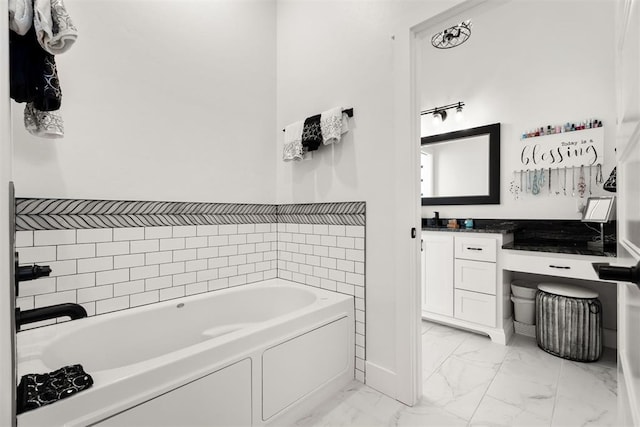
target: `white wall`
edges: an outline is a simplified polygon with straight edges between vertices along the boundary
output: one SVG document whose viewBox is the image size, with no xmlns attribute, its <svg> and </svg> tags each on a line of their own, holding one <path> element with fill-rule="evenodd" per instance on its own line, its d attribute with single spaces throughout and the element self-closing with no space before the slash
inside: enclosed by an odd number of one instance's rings
<svg viewBox="0 0 640 427">
<path fill-rule="evenodd" d="M 292 203 L 363 200 L 367 203 L 366 247 L 367 307 L 367 383 L 373 374 L 369 364 L 378 366 L 392 377 L 396 370 L 396 292 L 407 269 L 406 263 L 396 264 L 395 259 L 396 233 L 403 232 L 409 239 L 409 229 L 399 222 L 395 201 L 397 181 L 396 155 L 399 144 L 394 135 L 395 118 L 394 101 L 399 88 L 394 87 L 394 68 L 397 64 L 395 40 L 396 30 L 408 33 L 410 27 L 458 3 L 453 1 L 411 1 L 320 1 L 316 2 L 278 1 L 278 91 L 278 128 L 334 106 L 354 107 L 354 118 L 350 120 L 351 129 L 339 145 L 321 148 L 310 160 L 297 163 L 284 163 L 281 159 L 281 148 L 277 153 L 277 199 L 279 203 Z M 391 379 L 383 391 L 393 396 L 397 394 Z M 408 79 L 401 84 L 409 85 Z"/>
<path fill-rule="evenodd" d="M 605 159 L 603 171 L 606 178 L 615 165 L 615 96 L 613 22 L 614 2 L 593 0 L 578 3 L 570 0 L 543 2 L 535 0 L 514 0 L 503 4 L 491 2 L 473 14 L 465 13 L 452 18 L 443 28 L 471 18 L 473 25 L 470 39 L 455 49 L 439 50 L 431 46 L 430 37 L 436 30 L 428 31 L 422 43 L 421 82 L 421 106 L 423 110 L 460 101 L 466 102 L 462 124 L 451 118 L 435 128 L 430 117 L 424 116 L 422 123 L 422 136 L 441 133 L 498 122 L 502 123 L 501 140 L 501 204 L 478 206 L 436 206 L 423 208 L 423 217 L 431 217 L 436 209 L 442 217 L 578 219 L 576 200 L 569 197 L 525 196 L 516 201 L 508 191 L 513 169 L 520 169 L 519 160 L 522 133 L 532 128 L 597 118 L 603 121 L 605 128 Z M 599 189 L 593 195 L 612 194 Z"/>
<path fill-rule="evenodd" d="M 14 104 L 15 179 L 18 197 L 40 197 L 273 203 L 275 198 L 273 149 L 275 116 L 275 0 L 144 0 L 67 0 L 65 4 L 79 31 L 78 41 L 70 50 L 56 58 L 63 94 L 62 112 L 67 136 L 61 140 L 44 140 L 28 135 L 22 123 L 22 105 Z"/>
</svg>

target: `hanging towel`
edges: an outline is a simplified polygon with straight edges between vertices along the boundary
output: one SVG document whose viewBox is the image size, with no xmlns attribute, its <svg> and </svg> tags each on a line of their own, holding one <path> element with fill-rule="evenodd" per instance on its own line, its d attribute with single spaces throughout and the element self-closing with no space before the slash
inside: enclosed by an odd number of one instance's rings
<svg viewBox="0 0 640 427">
<path fill-rule="evenodd" d="M 322 135 L 320 123 L 321 115 L 319 114 L 307 118 L 304 122 L 303 132 L 302 133 L 302 146 L 308 151 L 316 151 L 322 142 Z"/>
<path fill-rule="evenodd" d="M 33 9 L 32 0 L 9 0 L 8 4 L 9 14 L 9 28 L 20 35 L 25 35 L 32 25 L 33 19 Z"/>
<path fill-rule="evenodd" d="M 59 109 L 61 104 L 61 93 L 54 56 L 44 51 L 37 42 L 33 26 L 23 37 L 10 30 L 10 96 L 17 102 L 33 102 L 35 108 L 41 111 L 53 111 Z"/>
<path fill-rule="evenodd" d="M 60 400 L 91 387 L 93 383 L 92 377 L 84 371 L 81 365 L 77 365 L 67 366 L 46 374 L 32 374 L 24 375 L 21 379 L 17 389 L 17 414 L 59 401 Z"/>
<path fill-rule="evenodd" d="M 342 134 L 348 131 L 348 117 L 346 113 L 343 113 L 342 107 L 336 107 L 322 113 L 320 123 L 323 140 L 323 144 L 327 145 L 340 142 Z"/>
<path fill-rule="evenodd" d="M 69 49 L 77 39 L 77 31 L 66 9 L 62 0 L 34 0 L 34 10 L 33 23 L 36 30 L 37 38 L 38 42 L 44 50 L 53 55 L 63 53 Z"/>
<path fill-rule="evenodd" d="M 51 0 L 33 0 L 33 25 L 35 29 L 37 40 L 41 47 L 46 50 L 46 40 L 51 38 L 53 25 L 51 11 Z"/>
<path fill-rule="evenodd" d="M 38 52 L 34 51 L 34 42 L 36 49 L 41 50 L 35 39 L 35 34 L 32 27 L 25 36 L 21 36 L 11 30 L 9 34 L 10 66 L 9 75 L 10 73 L 10 96 L 17 102 L 29 102 L 34 99 L 36 91 L 36 87 L 33 83 L 37 75 L 43 73 L 44 65 L 44 61 L 32 61 Z"/>
<path fill-rule="evenodd" d="M 54 56 L 45 52 L 44 61 L 44 73 L 38 77 L 39 83 L 34 101 L 34 105 L 38 110 L 45 111 L 54 111 L 59 109 L 61 105 L 61 91 Z"/>
<path fill-rule="evenodd" d="M 285 127 L 283 154 L 283 161 L 302 160 L 304 155 L 304 150 L 302 144 L 302 134 L 304 122 L 298 121 Z"/>
<path fill-rule="evenodd" d="M 24 112 L 24 124 L 26 129 L 33 135 L 40 137 L 53 139 L 62 138 L 64 135 L 64 123 L 62 117 L 58 111 L 41 111 L 36 109 L 32 103 L 27 103 Z"/>
</svg>

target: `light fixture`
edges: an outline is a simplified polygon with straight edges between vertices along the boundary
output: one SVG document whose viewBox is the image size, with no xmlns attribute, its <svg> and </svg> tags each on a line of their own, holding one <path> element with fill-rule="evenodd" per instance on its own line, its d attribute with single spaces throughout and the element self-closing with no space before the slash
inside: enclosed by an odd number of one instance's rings
<svg viewBox="0 0 640 427">
<path fill-rule="evenodd" d="M 431 40 L 433 46 L 439 49 L 447 49 L 455 47 L 463 43 L 468 40 L 471 34 L 471 21 L 467 20 L 457 25 L 448 28 L 434 35 Z"/>
<path fill-rule="evenodd" d="M 459 102 L 457 107 L 456 108 L 456 113 L 455 117 L 458 122 L 462 121 L 463 117 L 463 111 L 462 104 L 463 103 Z"/>
<path fill-rule="evenodd" d="M 446 120 L 448 115 L 447 110 L 455 108 L 456 112 L 456 120 L 460 120 L 462 117 L 462 111 L 465 103 L 460 101 L 459 102 L 451 104 L 446 105 L 441 107 L 437 107 L 427 110 L 421 111 L 421 115 L 433 114 L 433 124 L 438 124 Z"/>
<path fill-rule="evenodd" d="M 437 125 L 446 120 L 447 116 L 447 114 L 446 110 L 441 110 L 435 109 L 437 110 L 433 112 L 433 122 L 436 126 Z"/>
</svg>

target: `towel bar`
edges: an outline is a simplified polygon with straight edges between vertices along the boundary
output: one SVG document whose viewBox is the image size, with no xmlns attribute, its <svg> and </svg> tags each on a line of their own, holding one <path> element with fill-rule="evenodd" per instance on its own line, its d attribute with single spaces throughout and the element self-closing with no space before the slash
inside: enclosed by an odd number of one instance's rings
<svg viewBox="0 0 640 427">
<path fill-rule="evenodd" d="M 349 117 L 353 117 L 353 108 L 349 108 L 347 109 L 343 109 L 343 111 L 341 111 Z M 285 130 L 286 129 L 281 130 L 284 132 Z"/>
</svg>

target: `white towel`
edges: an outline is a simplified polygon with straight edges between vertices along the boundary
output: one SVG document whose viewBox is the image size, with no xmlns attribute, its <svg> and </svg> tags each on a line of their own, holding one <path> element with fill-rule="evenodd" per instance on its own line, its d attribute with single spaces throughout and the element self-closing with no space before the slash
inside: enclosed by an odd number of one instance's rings
<svg viewBox="0 0 640 427">
<path fill-rule="evenodd" d="M 62 0 L 34 0 L 34 24 L 38 41 L 42 48 L 46 51 L 54 55 L 63 53 L 69 49 L 76 41 L 78 34 L 77 30 L 67 12 Z"/>
<path fill-rule="evenodd" d="M 9 28 L 19 35 L 25 35 L 32 26 L 33 17 L 32 0 L 9 0 L 8 4 L 9 14 Z"/>
<path fill-rule="evenodd" d="M 283 154 L 283 161 L 301 160 L 303 159 L 304 153 L 302 142 L 302 133 L 304 125 L 304 121 L 298 121 L 285 127 Z"/>
<path fill-rule="evenodd" d="M 42 111 L 35 109 L 33 103 L 27 103 L 24 112 L 24 124 L 26 129 L 32 134 L 39 137 L 53 139 L 62 138 L 64 135 L 64 125 L 62 117 L 58 111 Z"/>
<path fill-rule="evenodd" d="M 343 111 L 341 107 L 336 107 L 322 113 L 320 122 L 323 139 L 323 144 L 327 145 L 340 142 L 342 133 L 343 134 L 348 131 L 348 116 Z"/>
</svg>

